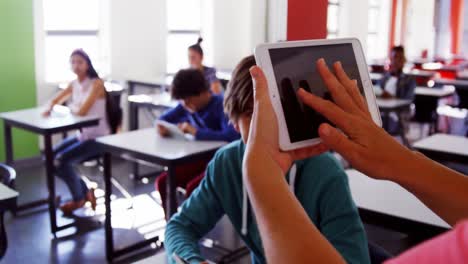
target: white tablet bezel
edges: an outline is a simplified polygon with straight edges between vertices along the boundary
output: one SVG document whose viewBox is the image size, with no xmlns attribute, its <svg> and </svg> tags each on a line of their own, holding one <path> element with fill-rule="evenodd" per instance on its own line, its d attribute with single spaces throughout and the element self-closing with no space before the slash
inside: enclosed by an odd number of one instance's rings
<svg viewBox="0 0 468 264">
<path fill-rule="evenodd" d="M 353 49 L 362 83 L 366 101 L 373 120 L 377 125 L 382 126 L 381 116 L 377 104 L 367 64 L 362 47 L 358 39 L 352 38 L 342 38 L 344 39 L 295 41 L 274 43 L 261 44 L 255 48 L 254 52 L 257 65 L 261 67 L 265 74 L 269 89 L 269 93 L 274 110 L 277 116 L 279 132 L 279 145 L 281 150 L 286 151 L 313 145 L 317 144 L 322 141 L 317 138 L 291 143 L 281 103 L 278 89 L 269 53 L 269 49 L 288 48 L 297 47 L 326 45 L 345 44 L 351 44 Z M 327 62 L 330 68 L 333 62 Z"/>
</svg>

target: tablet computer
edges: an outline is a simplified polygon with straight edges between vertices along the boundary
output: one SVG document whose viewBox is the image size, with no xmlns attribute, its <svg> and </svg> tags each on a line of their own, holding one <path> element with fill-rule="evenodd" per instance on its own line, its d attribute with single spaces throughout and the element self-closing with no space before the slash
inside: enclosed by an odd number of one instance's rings
<svg viewBox="0 0 468 264">
<path fill-rule="evenodd" d="M 170 137 L 177 139 L 190 140 L 194 140 L 194 137 L 190 134 L 184 134 L 184 132 L 176 125 L 163 120 L 156 120 L 155 123 L 156 125 L 160 125 L 164 127 L 169 131 L 170 135 Z"/>
<path fill-rule="evenodd" d="M 331 100 L 331 96 L 316 68 L 316 61 L 321 58 L 325 59 L 330 68 L 335 61 L 340 61 L 347 75 L 352 79 L 356 79 L 360 92 L 364 96 L 374 122 L 381 127 L 381 119 L 367 65 L 365 57 L 359 40 L 351 38 L 349 39 L 316 40 L 284 42 L 268 44 L 262 44 L 256 47 L 255 52 L 256 63 L 263 69 L 267 79 L 271 101 L 278 120 L 280 149 L 285 151 L 318 144 L 320 140 L 318 133 L 318 128 L 321 123 L 328 122 L 323 116 L 301 102 L 295 93 L 299 88 L 303 88 L 307 91 L 326 99 Z"/>
</svg>

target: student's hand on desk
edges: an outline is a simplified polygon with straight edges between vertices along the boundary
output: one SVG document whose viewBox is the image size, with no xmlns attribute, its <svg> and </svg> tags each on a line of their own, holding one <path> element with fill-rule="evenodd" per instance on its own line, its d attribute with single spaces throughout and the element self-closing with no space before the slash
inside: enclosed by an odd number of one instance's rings
<svg viewBox="0 0 468 264">
<path fill-rule="evenodd" d="M 43 118 L 44 117 L 49 117 L 51 115 L 52 109 L 53 108 L 50 108 L 46 110 L 42 113 Z"/>
<path fill-rule="evenodd" d="M 157 124 L 156 127 L 156 129 L 159 135 L 163 137 L 167 137 L 170 136 L 170 131 L 166 128 L 163 126 L 159 124 Z"/>
<path fill-rule="evenodd" d="M 191 124 L 187 122 L 183 122 L 183 123 L 178 124 L 179 129 L 184 133 L 187 134 L 187 133 L 192 135 L 195 136 L 197 131 L 197 129 L 191 125 Z"/>
<path fill-rule="evenodd" d="M 384 90 L 380 96 L 380 98 L 385 99 L 390 99 L 394 97 L 394 96 L 389 93 L 389 92 Z"/>
<path fill-rule="evenodd" d="M 263 166 L 274 165 L 268 163 L 270 157 L 274 162 L 279 170 L 280 168 L 283 176 L 288 171 L 294 161 L 303 159 L 311 156 L 318 155 L 328 150 L 324 144 L 319 144 L 314 146 L 301 149 L 284 152 L 280 150 L 279 145 L 278 126 L 277 119 L 272 106 L 269 95 L 266 78 L 261 68 L 256 66 L 249 69 L 253 79 L 254 87 L 254 107 L 247 144 L 246 157 L 250 157 L 254 159 L 267 158 L 267 160 L 262 160 L 252 161 L 252 165 L 258 162 Z"/>
<path fill-rule="evenodd" d="M 410 163 L 415 154 L 404 147 L 373 122 L 365 101 L 361 95 L 355 81 L 349 79 L 339 62 L 333 64 L 336 76 L 329 69 L 323 59 L 317 61 L 317 69 L 331 94 L 335 103 L 321 98 L 309 93 L 302 89 L 298 90 L 298 95 L 305 104 L 311 107 L 324 116 L 337 126 L 344 134 L 328 124 L 322 124 L 319 128 L 319 135 L 325 145 L 336 151 L 348 160 L 355 168 L 372 177 L 391 180 L 391 176 L 401 174 L 399 170 L 404 170 L 404 164 Z"/>
</svg>

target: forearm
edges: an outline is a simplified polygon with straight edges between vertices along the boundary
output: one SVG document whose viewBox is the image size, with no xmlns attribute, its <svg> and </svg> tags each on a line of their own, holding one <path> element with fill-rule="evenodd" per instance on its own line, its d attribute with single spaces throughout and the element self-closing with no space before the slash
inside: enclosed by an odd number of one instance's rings
<svg viewBox="0 0 468 264">
<path fill-rule="evenodd" d="M 174 253 L 187 260 L 192 262 L 201 262 L 205 260 L 200 253 L 198 244 L 199 238 L 193 231 L 189 226 L 187 226 L 175 219 L 170 221 L 166 228 L 165 243 L 165 248 L 167 252 L 169 257 Z"/>
<path fill-rule="evenodd" d="M 449 224 L 454 225 L 460 220 L 468 217 L 468 177 L 441 165 L 431 160 L 419 153 L 413 152 L 410 160 L 405 161 L 399 173 L 395 173 L 391 179 L 415 195 L 425 204 Z"/>
<path fill-rule="evenodd" d="M 244 178 L 252 205 L 255 213 L 268 263 L 302 263 L 305 261 L 319 261 L 325 263 L 343 263 L 344 261 L 338 253 L 324 237 L 320 233 L 308 217 L 302 207 L 294 196 L 289 190 L 281 170 L 266 151 L 257 149 L 254 153 L 247 154 L 244 160 Z"/>
<path fill-rule="evenodd" d="M 50 108 L 52 108 L 54 105 L 61 104 L 67 100 L 71 94 L 71 92 L 68 88 L 62 91 L 52 100 L 50 104 Z"/>
</svg>

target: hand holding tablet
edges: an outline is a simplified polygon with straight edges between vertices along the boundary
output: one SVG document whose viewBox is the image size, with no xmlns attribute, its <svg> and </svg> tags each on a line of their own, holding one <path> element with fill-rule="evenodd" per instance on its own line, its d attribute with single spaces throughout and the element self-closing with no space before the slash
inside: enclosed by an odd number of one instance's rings
<svg viewBox="0 0 468 264">
<path fill-rule="evenodd" d="M 159 134 L 164 137 L 171 137 L 176 139 L 193 140 L 194 136 L 190 134 L 185 134 L 177 125 L 167 122 L 163 120 L 156 120 L 155 123 L 156 126 Z"/>
<path fill-rule="evenodd" d="M 357 86 L 361 95 L 365 97 L 365 103 L 375 123 L 381 126 L 380 114 L 376 104 L 375 97 L 366 62 L 360 43 L 357 39 L 337 39 L 335 40 L 322 40 L 287 42 L 260 45 L 254 50 L 257 63 L 262 69 L 265 75 L 271 102 L 278 121 L 279 143 L 280 149 L 284 151 L 315 145 L 319 143 L 318 130 L 319 125 L 323 123 L 329 123 L 327 119 L 300 101 L 296 94 L 298 88 L 303 88 L 308 92 L 333 102 L 332 93 L 329 89 L 332 83 L 326 83 L 319 73 L 315 63 L 320 57 L 329 62 L 340 61 L 344 71 Z"/>
</svg>

